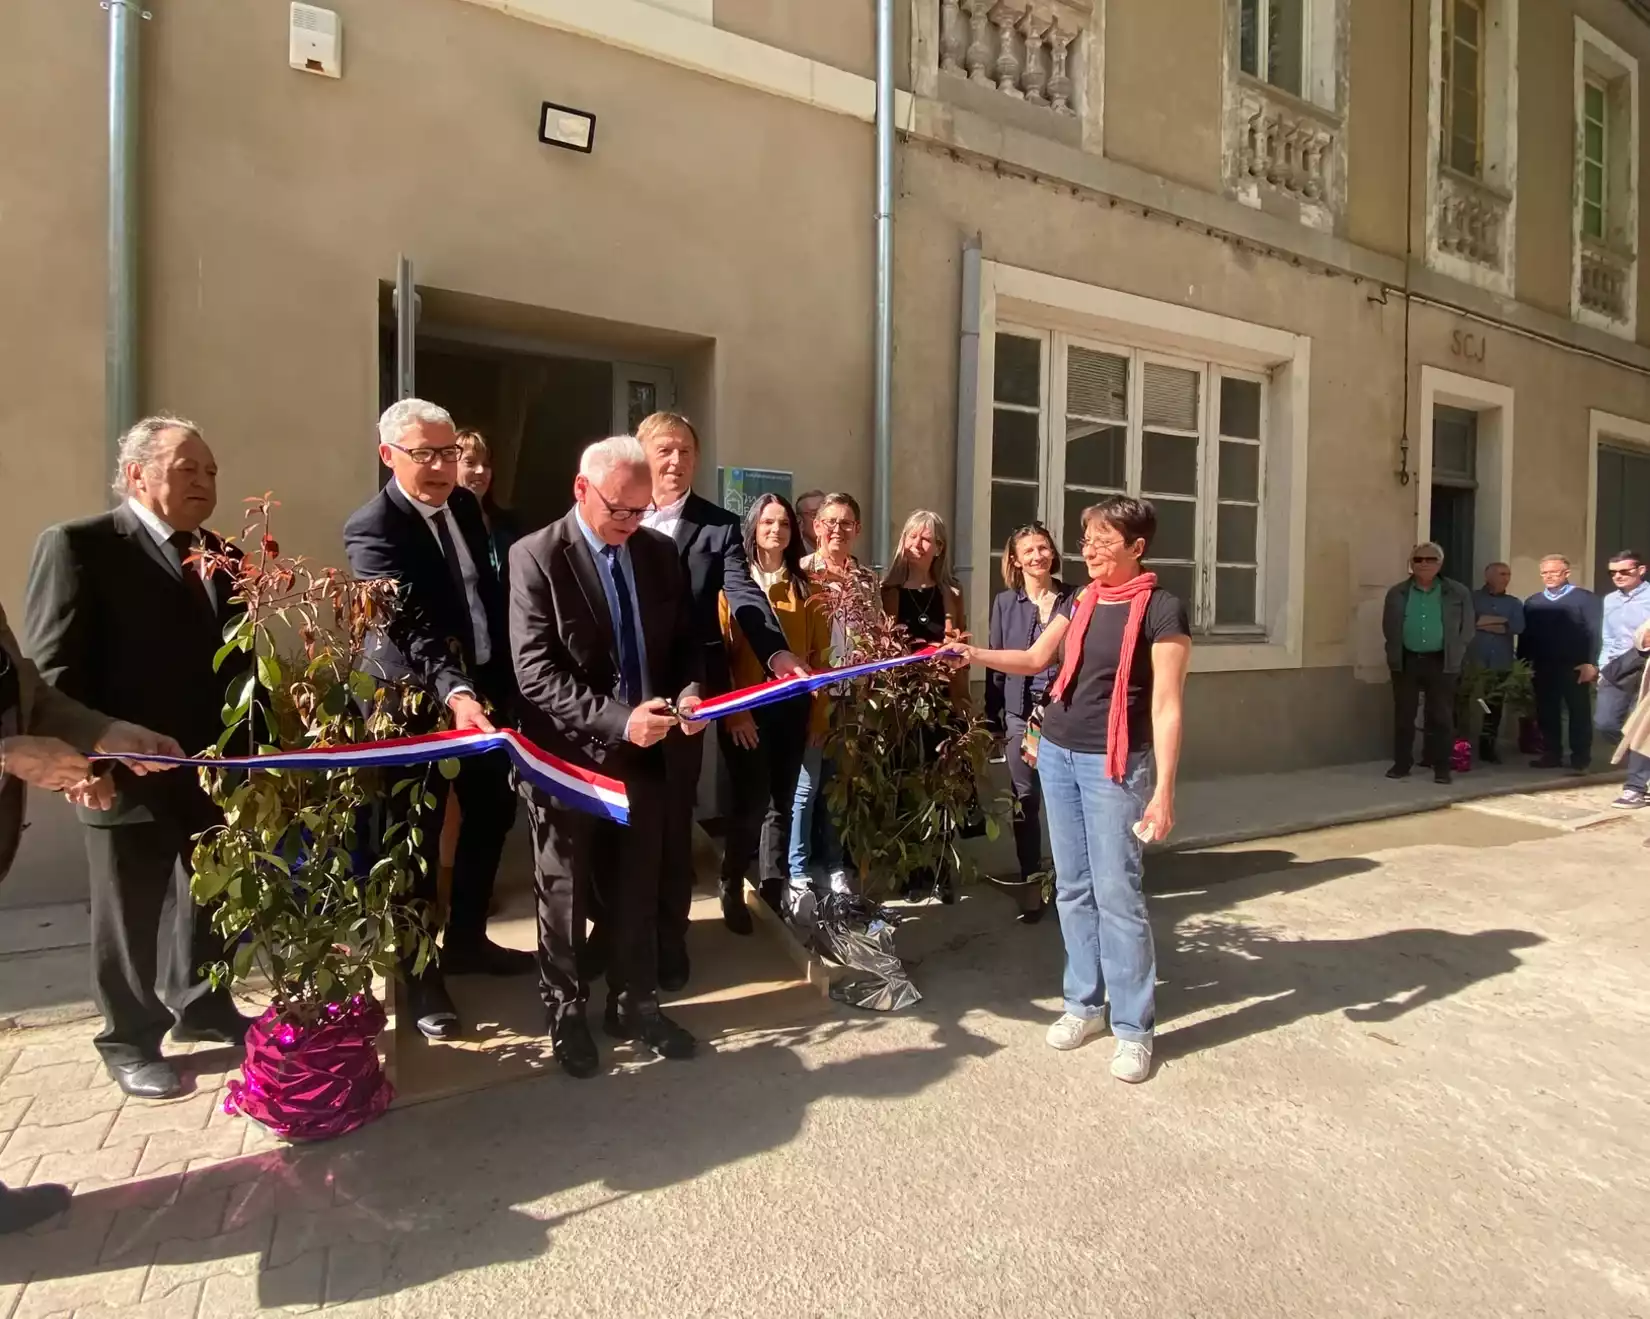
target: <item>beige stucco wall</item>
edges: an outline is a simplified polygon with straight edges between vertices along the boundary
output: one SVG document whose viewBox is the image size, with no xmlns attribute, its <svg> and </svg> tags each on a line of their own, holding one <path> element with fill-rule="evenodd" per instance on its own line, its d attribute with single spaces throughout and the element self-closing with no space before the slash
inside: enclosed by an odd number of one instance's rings
<svg viewBox="0 0 1650 1319">
<path fill-rule="evenodd" d="M 1519 111 L 1516 292 L 1519 300 L 1567 318 L 1570 314 L 1572 259 L 1572 210 L 1575 136 L 1574 20 L 1567 6 L 1550 0 L 1527 0 L 1519 6 L 1519 46 L 1518 71 Z"/>
<path fill-rule="evenodd" d="M 795 466 L 800 484 L 869 486 L 872 138 L 870 127 L 452 0 L 338 0 L 345 29 L 345 77 L 335 82 L 286 68 L 286 6 L 167 0 L 145 28 L 143 406 L 186 412 L 202 424 L 221 461 L 220 523 L 233 523 L 241 495 L 273 488 L 283 497 L 284 542 L 332 558 L 344 517 L 374 489 L 380 281 L 392 279 L 399 251 L 414 258 L 420 284 L 715 340 L 699 359 L 714 381 L 683 388 L 715 408 L 709 460 Z M 46 522 L 101 506 L 102 28 L 96 7 L 21 0 L 31 60 L 6 60 L 0 88 L 9 176 L 39 182 L 5 207 L 0 265 L 23 288 L 0 302 L 0 340 L 10 346 L 3 446 L 9 476 L 0 494 L 0 591 L 19 604 L 28 545 Z M 587 157 L 537 143 L 538 104 L 549 98 L 598 113 L 597 151 Z M 33 435 L 55 446 L 45 481 L 11 479 L 12 464 Z"/>
<path fill-rule="evenodd" d="M 1111 3 L 1105 4 L 1105 153 L 1109 157 L 1212 192 L 1221 188 L 1222 41 L 1224 20 L 1222 6 L 1202 0 L 1161 0 L 1157 3 Z"/>
<path fill-rule="evenodd" d="M 714 0 L 714 20 L 716 27 L 871 78 L 875 77 L 875 0 L 731 0 Z"/>
<path fill-rule="evenodd" d="M 50 522 L 100 507 L 106 480 L 103 437 L 103 334 L 105 299 L 105 119 L 103 95 L 107 17 L 95 6 L 23 0 L 6 6 L 7 42 L 0 49 L 0 309 L 0 597 L 14 621 L 20 616 L 28 554 L 37 530 Z"/>
<path fill-rule="evenodd" d="M 1347 52 L 1349 99 L 1346 121 L 1348 173 L 1344 235 L 1354 243 L 1397 257 L 1405 253 L 1406 172 L 1411 158 L 1405 144 L 1412 125 L 1411 110 L 1404 94 L 1412 55 L 1404 23 L 1392 21 L 1393 0 L 1349 0 L 1351 41 Z M 1426 110 L 1424 33 L 1418 23 L 1414 45 L 1418 70 L 1415 95 L 1413 140 L 1420 162 L 1414 176 L 1414 187 L 1424 196 Z"/>
</svg>

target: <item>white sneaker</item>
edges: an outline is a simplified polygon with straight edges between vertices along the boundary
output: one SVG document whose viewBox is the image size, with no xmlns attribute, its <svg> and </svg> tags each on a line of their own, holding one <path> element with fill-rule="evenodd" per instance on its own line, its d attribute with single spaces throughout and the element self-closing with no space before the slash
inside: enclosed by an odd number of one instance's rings
<svg viewBox="0 0 1650 1319">
<path fill-rule="evenodd" d="M 1146 1080 L 1150 1074 L 1152 1049 L 1149 1043 L 1119 1039 L 1110 1068 L 1114 1077 L 1128 1083 L 1137 1084 Z"/>
<path fill-rule="evenodd" d="M 1048 1028 L 1046 1039 L 1049 1046 L 1058 1050 L 1067 1051 L 1080 1047 L 1087 1039 L 1105 1033 L 1106 1019 L 1103 1013 L 1092 1017 L 1084 1018 L 1065 1013 Z"/>
</svg>

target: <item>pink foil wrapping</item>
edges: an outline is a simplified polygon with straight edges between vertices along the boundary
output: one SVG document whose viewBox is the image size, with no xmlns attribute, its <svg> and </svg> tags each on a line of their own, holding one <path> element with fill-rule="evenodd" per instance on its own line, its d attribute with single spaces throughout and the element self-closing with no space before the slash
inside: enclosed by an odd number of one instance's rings
<svg viewBox="0 0 1650 1319">
<path fill-rule="evenodd" d="M 383 1114 L 394 1092 L 382 1069 L 374 1042 L 387 1021 L 381 1004 L 362 994 L 346 1003 L 327 1005 L 325 1019 L 311 1026 L 285 1021 L 271 1006 L 248 1031 L 242 1079 L 229 1081 L 225 1112 L 244 1114 L 285 1138 L 308 1141 L 328 1139 L 348 1133 Z"/>
</svg>

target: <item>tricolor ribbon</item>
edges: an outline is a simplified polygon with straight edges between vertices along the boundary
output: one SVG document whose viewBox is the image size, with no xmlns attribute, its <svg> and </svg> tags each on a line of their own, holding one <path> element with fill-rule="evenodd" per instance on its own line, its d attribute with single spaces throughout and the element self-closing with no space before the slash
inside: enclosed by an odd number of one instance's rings
<svg viewBox="0 0 1650 1319">
<path fill-rule="evenodd" d="M 180 758 L 143 754 L 96 757 L 195 767 L 306 771 L 325 771 L 356 767 L 413 767 L 453 758 L 463 758 L 503 750 L 524 779 L 565 804 L 620 823 L 628 823 L 628 799 L 624 783 L 553 756 L 514 730 L 505 729 L 492 733 L 452 730 L 380 741 L 242 756 Z"/>
<path fill-rule="evenodd" d="M 784 700 L 816 692 L 824 688 L 886 670 L 927 661 L 934 658 L 941 649 L 937 646 L 929 646 L 908 655 L 819 671 L 805 676 L 794 676 L 773 680 L 703 700 L 690 716 L 696 721 L 710 721 Z"/>
<path fill-rule="evenodd" d="M 453 730 L 373 742 L 274 752 L 252 756 L 178 757 L 144 754 L 100 755 L 96 758 L 193 767 L 304 771 L 326 771 L 355 767 L 410 767 L 504 750 L 522 777 L 566 805 L 621 823 L 628 823 L 628 799 L 624 783 L 553 756 L 514 730 L 504 729 L 492 733 Z M 711 721 L 817 691 L 878 672 L 932 659 L 940 648 L 932 646 L 908 655 L 777 679 L 704 700 L 692 713 L 694 721 Z"/>
</svg>

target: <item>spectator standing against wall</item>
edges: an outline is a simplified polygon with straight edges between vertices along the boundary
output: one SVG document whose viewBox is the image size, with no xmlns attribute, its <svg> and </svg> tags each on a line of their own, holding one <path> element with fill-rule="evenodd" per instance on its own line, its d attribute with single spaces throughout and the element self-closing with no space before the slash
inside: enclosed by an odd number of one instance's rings
<svg viewBox="0 0 1650 1319">
<path fill-rule="evenodd" d="M 1488 673 L 1494 681 L 1484 698 L 1487 708 L 1479 739 L 1479 759 L 1486 763 L 1499 763 L 1498 739 L 1505 706 L 1505 695 L 1500 686 L 1516 661 L 1516 640 L 1525 629 L 1523 602 L 1508 592 L 1512 571 L 1507 563 L 1495 562 L 1486 566 L 1483 586 L 1474 592 L 1475 632 L 1467 654 L 1468 663 Z"/>
<path fill-rule="evenodd" d="M 1394 694 L 1393 763 L 1386 776 L 1395 779 L 1407 777 L 1412 770 L 1417 703 L 1424 705 L 1425 753 L 1438 784 L 1450 783 L 1455 691 L 1468 647 L 1476 630 L 1471 593 L 1460 582 L 1440 576 L 1444 554 L 1437 544 L 1426 541 L 1412 550 L 1410 576 L 1388 590 L 1383 611 L 1383 632 Z"/>
<path fill-rule="evenodd" d="M 1569 560 L 1561 555 L 1548 555 L 1539 564 L 1544 589 L 1525 600 L 1526 627 L 1519 646 L 1520 657 L 1531 663 L 1534 694 L 1543 742 L 1542 755 L 1531 763 L 1533 768 L 1552 769 L 1563 766 L 1564 724 L 1568 719 L 1571 769 L 1585 771 L 1591 760 L 1592 727 L 1589 686 L 1598 674 L 1595 662 L 1601 648 L 1599 604 L 1596 595 L 1571 583 Z"/>
<path fill-rule="evenodd" d="M 1612 556 L 1607 566 L 1614 589 L 1602 599 L 1600 648 L 1596 662 L 1598 689 L 1594 721 L 1596 729 L 1614 741 L 1620 738 L 1627 719 L 1638 701 L 1645 660 L 1634 639 L 1650 618 L 1650 583 L 1646 582 L 1646 565 L 1637 550 L 1625 549 Z M 1612 804 L 1619 809 L 1637 810 L 1650 803 L 1646 785 L 1650 785 L 1650 757 L 1630 748 L 1626 754 L 1627 778 L 1622 791 Z"/>
</svg>

